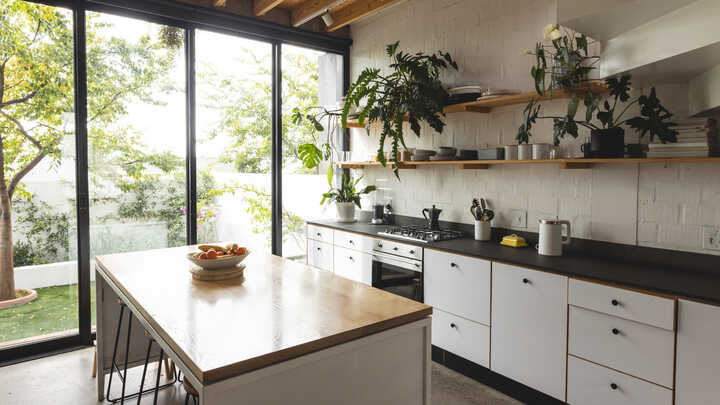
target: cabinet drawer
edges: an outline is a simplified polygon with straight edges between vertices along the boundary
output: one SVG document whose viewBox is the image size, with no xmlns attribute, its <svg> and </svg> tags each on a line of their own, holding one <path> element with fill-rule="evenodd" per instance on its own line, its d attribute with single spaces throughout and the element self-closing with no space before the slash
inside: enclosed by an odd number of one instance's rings
<svg viewBox="0 0 720 405">
<path fill-rule="evenodd" d="M 569 306 L 569 353 L 576 356 L 667 387 L 672 389 L 673 383 L 674 351 L 674 332 L 581 308 Z"/>
<path fill-rule="evenodd" d="M 569 288 L 569 303 L 573 305 L 662 328 L 669 330 L 675 330 L 675 299 L 668 298 L 617 288 L 595 283 L 572 279 Z"/>
<path fill-rule="evenodd" d="M 334 245 L 349 249 L 367 252 L 371 251 L 373 247 L 373 238 L 353 233 L 335 230 L 333 240 Z"/>
<path fill-rule="evenodd" d="M 335 246 L 333 254 L 333 269 L 335 274 L 356 281 L 361 282 L 368 285 L 372 285 L 372 258 L 370 254 Z"/>
<path fill-rule="evenodd" d="M 333 244 L 333 229 L 328 228 L 309 224 L 307 225 L 308 239 L 309 239 L 318 241 Z"/>
<path fill-rule="evenodd" d="M 568 403 L 574 405 L 672 405 L 672 391 L 668 389 L 609 369 L 574 357 L 568 356 Z"/>
<path fill-rule="evenodd" d="M 393 254 L 399 254 L 405 257 L 408 257 L 420 260 L 423 258 L 423 248 L 409 244 L 403 243 L 380 239 L 373 239 L 372 249 L 382 252 Z"/>
<path fill-rule="evenodd" d="M 308 240 L 308 264 L 321 269 L 331 271 L 333 270 L 333 246 L 329 244 L 313 240 Z"/>
<path fill-rule="evenodd" d="M 432 344 L 473 362 L 485 367 L 489 367 L 490 333 L 490 328 L 486 326 L 468 320 L 439 310 L 434 310 L 432 317 Z"/>
<path fill-rule="evenodd" d="M 438 251 L 426 249 L 424 264 L 424 291 L 425 303 L 432 306 L 486 325 L 490 325 L 490 298 L 491 276 L 491 262 L 485 260 L 456 255 Z"/>
</svg>

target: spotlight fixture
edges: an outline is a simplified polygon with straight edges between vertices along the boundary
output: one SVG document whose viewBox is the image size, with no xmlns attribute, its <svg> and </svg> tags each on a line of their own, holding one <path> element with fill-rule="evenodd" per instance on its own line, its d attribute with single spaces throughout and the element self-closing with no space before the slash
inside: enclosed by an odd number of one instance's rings
<svg viewBox="0 0 720 405">
<path fill-rule="evenodd" d="M 331 15 L 326 11 L 321 17 L 326 26 L 331 26 L 334 22 L 334 21 Z"/>
</svg>

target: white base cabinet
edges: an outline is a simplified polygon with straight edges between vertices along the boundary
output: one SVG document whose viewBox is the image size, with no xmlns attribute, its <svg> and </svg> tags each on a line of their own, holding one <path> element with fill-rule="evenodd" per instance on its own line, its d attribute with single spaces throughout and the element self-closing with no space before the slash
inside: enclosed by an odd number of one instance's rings
<svg viewBox="0 0 720 405">
<path fill-rule="evenodd" d="M 563 401 L 565 401 L 567 348 L 567 301 L 568 277 L 493 262 L 492 292 L 491 347 L 491 370 L 529 386 Z"/>
<path fill-rule="evenodd" d="M 567 402 L 572 405 L 672 405 L 672 394 L 671 390 L 589 362 L 569 355 L 568 360 L 568 387 Z"/>
<path fill-rule="evenodd" d="M 678 307 L 677 346 L 675 391 L 676 395 L 675 405 L 697 405 L 716 404 L 720 402 L 720 307 L 684 300 L 678 300 Z"/>
<path fill-rule="evenodd" d="M 333 245 L 315 240 L 308 240 L 308 246 L 307 259 L 309 265 L 322 269 L 322 270 L 333 271 Z"/>
<path fill-rule="evenodd" d="M 367 285 L 372 285 L 372 257 L 370 254 L 335 246 L 333 255 L 334 263 L 333 267 L 335 274 L 355 281 L 361 282 Z"/>
<path fill-rule="evenodd" d="M 490 333 L 490 328 L 484 325 L 450 314 L 434 308 L 432 318 L 432 344 L 484 367 L 489 367 Z"/>
</svg>

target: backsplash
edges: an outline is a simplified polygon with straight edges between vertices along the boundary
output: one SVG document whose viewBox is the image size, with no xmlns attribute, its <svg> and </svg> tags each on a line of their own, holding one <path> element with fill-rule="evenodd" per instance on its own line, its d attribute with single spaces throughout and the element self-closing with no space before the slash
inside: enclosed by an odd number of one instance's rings
<svg viewBox="0 0 720 405">
<path fill-rule="evenodd" d="M 421 217 L 421 210 L 434 204 L 443 209 L 442 220 L 472 224 L 469 208 L 472 197 L 487 198 L 497 214 L 492 226 L 537 232 L 539 217 L 557 216 L 572 221 L 573 236 L 603 241 L 713 254 L 720 252 L 702 249 L 703 226 L 720 226 L 720 166 L 712 164 L 604 164 L 588 169 L 561 169 L 555 165 L 520 165 L 494 166 L 487 170 L 463 170 L 454 166 L 424 167 L 400 171 L 400 181 L 386 168 L 366 168 L 355 173 L 365 176 L 365 182 L 380 186 L 383 181 L 393 190 L 393 206 L 397 214 Z M 410 0 L 352 27 L 351 73 L 355 78 L 364 67 L 384 67 L 388 60 L 384 53 L 385 45 L 399 40 L 401 48 L 410 51 L 449 51 L 459 63 L 461 69 L 442 79 L 447 83 L 478 82 L 486 86 L 530 91 L 533 87 L 529 74 L 532 58 L 521 54 L 521 48 L 530 48 L 540 37 L 543 26 L 555 21 L 556 1 L 506 0 Z M 524 105 L 494 109 L 490 114 L 463 113 L 447 115 L 445 132 L 439 135 L 424 125 L 419 139 L 407 127 L 406 136 L 408 147 L 433 148 L 448 146 L 471 149 L 480 147 L 513 144 Z M 658 85 L 658 95 L 677 117 L 685 117 L 688 107 L 688 84 Z M 369 137 L 363 129 L 351 129 L 351 147 L 354 160 L 369 160 L 377 149 L 378 126 L 374 124 Z M 532 142 L 552 142 L 552 122 L 543 119 L 534 128 Z M 578 139 L 565 139 L 561 145 L 561 155 L 574 156 L 589 133 L 582 132 Z M 563 113 L 567 103 L 561 100 L 542 104 L 544 114 Z M 527 212 L 527 228 L 513 227 L 511 220 L 517 210 Z M 635 141 L 632 132 L 627 130 L 626 141 Z"/>
</svg>

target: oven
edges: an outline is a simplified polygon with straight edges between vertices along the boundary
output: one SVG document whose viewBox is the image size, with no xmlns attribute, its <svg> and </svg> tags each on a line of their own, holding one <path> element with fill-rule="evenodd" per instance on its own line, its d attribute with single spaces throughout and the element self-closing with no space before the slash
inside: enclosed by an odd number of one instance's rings
<svg viewBox="0 0 720 405">
<path fill-rule="evenodd" d="M 423 272 L 422 249 L 411 245 L 381 240 L 376 240 L 372 252 L 372 286 L 419 302 L 423 302 Z"/>
</svg>

